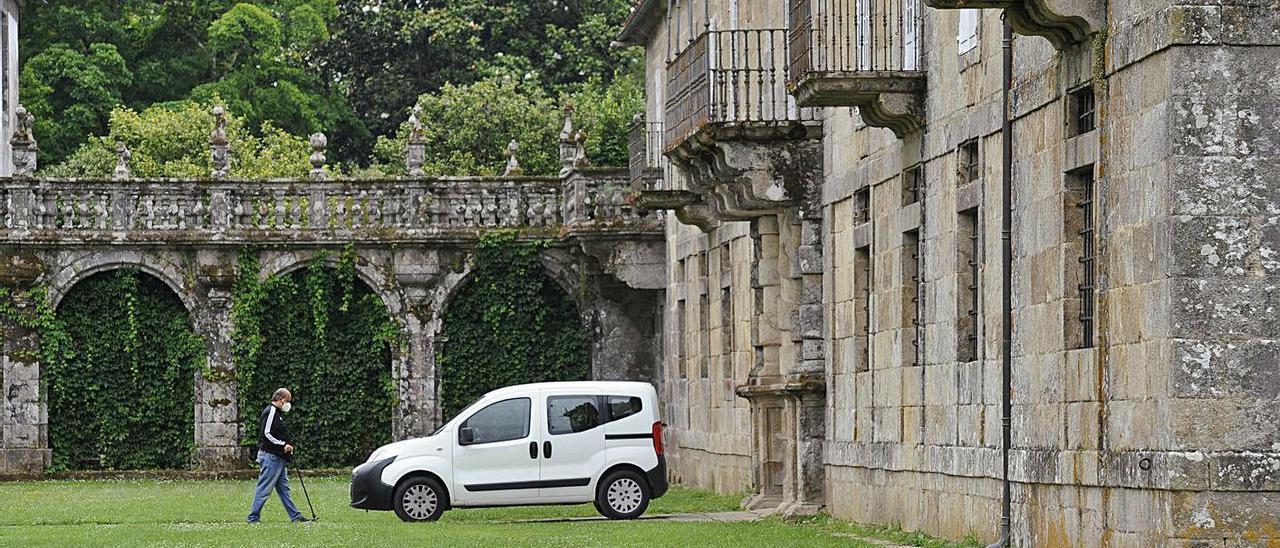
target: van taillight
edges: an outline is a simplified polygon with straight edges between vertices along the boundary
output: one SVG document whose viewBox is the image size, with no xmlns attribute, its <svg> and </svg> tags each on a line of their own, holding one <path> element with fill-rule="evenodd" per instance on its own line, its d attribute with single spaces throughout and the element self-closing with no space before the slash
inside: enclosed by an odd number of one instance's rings
<svg viewBox="0 0 1280 548">
<path fill-rule="evenodd" d="M 662 438 L 663 432 L 663 423 L 659 421 L 653 423 L 652 428 L 653 447 L 656 455 L 663 456 L 663 442 Z"/>
</svg>

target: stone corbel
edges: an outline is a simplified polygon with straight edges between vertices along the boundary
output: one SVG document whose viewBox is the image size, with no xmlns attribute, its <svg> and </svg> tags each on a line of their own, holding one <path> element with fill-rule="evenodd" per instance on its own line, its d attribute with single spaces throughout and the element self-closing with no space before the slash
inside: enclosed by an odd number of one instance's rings
<svg viewBox="0 0 1280 548">
<path fill-rule="evenodd" d="M 686 139 L 668 152 L 669 158 L 688 176 L 689 190 L 699 195 L 720 221 L 742 221 L 776 213 L 798 205 L 813 193 L 813 189 L 821 180 L 822 158 L 820 138 L 822 128 L 816 123 L 793 122 L 785 124 L 760 124 L 707 127 Z"/>
<path fill-rule="evenodd" d="M 637 193 L 634 201 L 636 207 L 651 210 L 671 210 L 680 222 L 697 227 L 705 232 L 709 232 L 719 226 L 720 222 L 717 214 L 702 199 L 699 195 L 687 190 L 648 190 Z"/>
<path fill-rule="evenodd" d="M 814 73 L 799 80 L 792 87 L 791 91 L 799 105 L 818 107 L 857 107 L 863 119 L 869 126 L 889 128 L 899 138 L 921 130 L 925 121 L 924 103 L 926 88 L 926 73 L 922 70 L 907 71 L 855 71 Z"/>
<path fill-rule="evenodd" d="M 1060 50 L 1085 41 L 1092 34 L 1106 28 L 1104 3 L 1097 0 L 924 0 L 927 6 L 937 9 L 957 9 L 980 8 L 1005 10 L 1012 29 L 1020 35 L 1041 36 L 1049 40 L 1056 50 Z"/>
</svg>

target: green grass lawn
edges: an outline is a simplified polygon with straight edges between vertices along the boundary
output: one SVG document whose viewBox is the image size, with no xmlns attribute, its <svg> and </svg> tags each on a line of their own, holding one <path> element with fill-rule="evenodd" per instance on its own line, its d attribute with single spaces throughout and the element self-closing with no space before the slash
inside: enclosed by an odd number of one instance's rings
<svg viewBox="0 0 1280 548">
<path fill-rule="evenodd" d="M 274 495 L 263 510 L 262 523 L 251 526 L 244 522 L 253 486 L 251 481 L 186 481 L 136 480 L 44 481 L 0 483 L 0 544 L 10 546 L 134 545 L 188 546 L 193 545 L 394 546 L 412 545 L 524 547 L 535 546 L 727 546 L 875 546 L 849 537 L 850 533 L 867 533 L 848 524 L 821 518 L 794 524 L 775 519 L 738 523 L 685 523 L 654 520 L 528 523 L 512 523 L 516 520 L 597 516 L 592 505 L 450 510 L 436 523 L 403 523 L 390 512 L 367 512 L 348 508 L 347 477 L 308 478 L 307 486 L 320 521 L 312 524 L 290 524 Z M 737 510 L 737 498 L 675 488 L 667 496 L 652 502 L 646 515 Z M 304 513 L 310 514 L 296 477 L 293 482 L 294 498 Z M 928 539 L 918 542 L 888 533 L 887 538 L 928 546 L 943 546 Z"/>
</svg>

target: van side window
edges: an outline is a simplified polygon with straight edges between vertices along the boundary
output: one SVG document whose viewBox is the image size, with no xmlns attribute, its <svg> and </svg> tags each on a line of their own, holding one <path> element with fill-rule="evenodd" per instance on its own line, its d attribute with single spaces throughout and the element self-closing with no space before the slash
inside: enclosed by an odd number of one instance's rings
<svg viewBox="0 0 1280 548">
<path fill-rule="evenodd" d="M 461 424 L 460 428 L 472 428 L 474 432 L 474 440 L 469 445 L 522 439 L 528 436 L 530 429 L 531 399 L 526 397 L 503 400 L 489 405 L 473 414 Z"/>
<path fill-rule="evenodd" d="M 601 424 L 601 415 L 598 405 L 598 399 L 594 396 L 554 396 L 548 398 L 548 428 L 550 434 L 555 435 L 582 432 L 596 427 Z"/>
<path fill-rule="evenodd" d="M 634 396 L 607 396 L 607 403 L 610 414 L 610 421 L 618 420 L 635 414 L 640 412 L 643 407 L 641 398 Z"/>
</svg>

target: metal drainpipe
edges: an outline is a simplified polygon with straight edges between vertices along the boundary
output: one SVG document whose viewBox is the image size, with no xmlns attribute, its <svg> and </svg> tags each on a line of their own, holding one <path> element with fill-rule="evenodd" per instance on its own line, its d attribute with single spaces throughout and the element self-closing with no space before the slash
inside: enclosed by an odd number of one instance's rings
<svg viewBox="0 0 1280 548">
<path fill-rule="evenodd" d="M 1000 539 L 987 548 L 998 548 L 1008 545 L 1010 540 L 1011 506 L 1011 483 L 1009 477 L 1009 468 L 1011 437 L 1011 385 L 1012 377 L 1011 350 L 1012 328 L 1012 296 L 1011 292 L 1012 268 L 1012 164 L 1011 104 L 1010 97 L 1012 82 L 1012 30 L 1006 14 L 1002 14 L 1003 39 L 1002 44 L 1003 67 L 1002 88 L 1002 182 L 1001 186 L 1002 294 L 1002 329 L 1001 374 L 1002 379 L 1001 406 L 1002 444 L 1001 448 L 1002 468 L 1002 492 L 1000 528 Z"/>
</svg>

